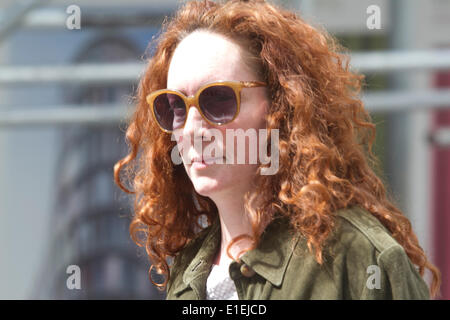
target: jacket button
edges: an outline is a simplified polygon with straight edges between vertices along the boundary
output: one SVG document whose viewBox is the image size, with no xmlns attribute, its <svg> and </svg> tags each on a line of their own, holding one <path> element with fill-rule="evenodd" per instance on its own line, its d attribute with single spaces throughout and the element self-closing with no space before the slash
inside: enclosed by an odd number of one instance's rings
<svg viewBox="0 0 450 320">
<path fill-rule="evenodd" d="M 255 275 L 255 271 L 247 265 L 246 264 L 242 264 L 240 268 L 240 271 L 243 276 L 247 277 L 251 277 Z"/>
</svg>

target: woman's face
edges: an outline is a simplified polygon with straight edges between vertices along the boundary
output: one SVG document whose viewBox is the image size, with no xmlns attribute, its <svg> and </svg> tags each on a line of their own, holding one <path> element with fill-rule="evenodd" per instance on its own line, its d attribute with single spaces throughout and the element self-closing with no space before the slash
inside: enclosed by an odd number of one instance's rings
<svg viewBox="0 0 450 320">
<path fill-rule="evenodd" d="M 174 133 L 178 136 L 177 143 L 182 153 L 183 165 L 197 192 L 202 195 L 214 198 L 214 195 L 232 192 L 245 192 L 254 178 L 258 164 L 249 160 L 250 144 L 255 145 L 258 156 L 259 136 L 260 129 L 266 129 L 265 117 L 268 107 L 268 101 L 265 87 L 242 88 L 241 93 L 240 111 L 234 121 L 221 126 L 211 125 L 203 119 L 197 108 L 190 106 L 184 128 L 177 129 Z M 238 45 L 221 35 L 204 31 L 196 31 L 184 38 L 175 50 L 169 67 L 167 84 L 167 88 L 179 90 L 187 96 L 193 96 L 201 86 L 209 82 L 221 80 L 244 81 L 257 81 L 255 74 L 243 63 L 241 55 L 241 49 Z M 221 154 L 207 154 L 205 150 L 214 143 L 216 150 L 221 149 L 224 157 L 223 164 L 214 163 L 205 166 L 193 160 L 198 158 L 206 160 L 210 155 L 216 156 Z M 246 137 L 242 134 L 248 130 L 256 132 L 257 141 L 245 138 L 245 145 L 238 144 L 236 136 Z M 232 129 L 234 150 L 227 150 L 227 129 Z M 213 139 L 209 140 L 202 139 L 202 135 L 210 138 L 213 130 L 221 135 L 223 141 Z M 238 163 L 238 153 L 246 155 L 244 163 Z M 194 137 L 202 140 L 194 144 Z M 234 165 L 229 163 L 232 156 Z M 183 142 L 184 149 L 179 145 Z"/>
</svg>

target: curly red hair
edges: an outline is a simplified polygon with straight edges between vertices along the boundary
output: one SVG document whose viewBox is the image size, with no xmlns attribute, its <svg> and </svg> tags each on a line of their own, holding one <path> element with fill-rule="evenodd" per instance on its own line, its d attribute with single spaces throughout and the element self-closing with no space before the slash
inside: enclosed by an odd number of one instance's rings
<svg viewBox="0 0 450 320">
<path fill-rule="evenodd" d="M 152 91 L 166 87 L 169 64 L 175 49 L 182 39 L 193 31 L 202 29 L 221 34 L 241 44 L 245 52 L 244 59 L 266 83 L 271 103 L 267 117 L 267 130 L 279 129 L 279 171 L 274 175 L 256 175 L 256 190 L 251 194 L 245 195 L 246 205 L 250 210 L 253 232 L 254 248 L 260 239 L 261 227 L 273 218 L 271 211 L 289 217 L 292 225 L 307 238 L 310 251 L 314 253 L 318 263 L 323 263 L 322 252 L 325 241 L 336 226 L 334 212 L 341 208 L 358 205 L 370 212 L 386 227 L 401 245 L 422 276 L 426 267 L 432 273 L 431 296 L 435 296 L 440 286 L 440 271 L 429 262 L 414 233 L 410 222 L 388 197 L 379 169 L 379 162 L 371 151 L 376 131 L 369 114 L 358 96 L 363 82 L 363 76 L 350 72 L 348 56 L 337 52 L 346 52 L 326 31 L 313 28 L 294 13 L 263 1 L 231 1 L 221 3 L 206 1 L 185 3 L 169 21 L 165 20 L 155 51 L 140 82 L 137 98 L 137 106 L 126 132 L 126 138 L 130 148 L 129 154 L 114 166 L 114 178 L 119 187 L 126 192 L 135 194 L 133 219 L 129 228 L 132 238 L 138 245 L 145 246 L 153 267 L 166 278 L 159 286 L 164 288 L 170 276 L 167 258 L 175 256 L 205 226 L 200 223 L 202 217 L 206 217 L 208 226 L 218 216 L 217 208 L 212 200 L 197 194 L 182 164 L 175 166 L 171 160 L 171 152 L 175 145 L 168 134 L 162 132 L 154 121 L 145 97 Z M 121 180 L 123 173 L 134 191 L 128 189 Z M 260 204 L 257 209 L 252 209 L 251 203 L 257 199 Z"/>
</svg>

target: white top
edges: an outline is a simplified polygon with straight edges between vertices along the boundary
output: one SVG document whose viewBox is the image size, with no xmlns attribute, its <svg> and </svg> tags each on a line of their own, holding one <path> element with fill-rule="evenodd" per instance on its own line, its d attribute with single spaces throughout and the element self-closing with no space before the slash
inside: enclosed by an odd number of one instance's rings
<svg viewBox="0 0 450 320">
<path fill-rule="evenodd" d="M 231 261 L 217 265 L 213 264 L 212 268 L 207 280 L 206 289 L 206 300 L 239 300 L 234 282 L 229 275 L 229 266 Z"/>
</svg>

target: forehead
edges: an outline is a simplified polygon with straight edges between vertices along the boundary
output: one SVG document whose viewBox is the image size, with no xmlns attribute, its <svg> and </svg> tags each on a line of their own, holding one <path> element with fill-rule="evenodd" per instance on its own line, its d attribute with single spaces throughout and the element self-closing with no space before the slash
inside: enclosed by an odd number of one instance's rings
<svg viewBox="0 0 450 320">
<path fill-rule="evenodd" d="M 193 95 L 200 86 L 208 82 L 220 80 L 251 80 L 249 73 L 241 57 L 241 49 L 237 44 L 223 36 L 218 34 L 202 31 L 191 33 L 180 42 L 175 51 L 171 60 L 168 73 L 167 88 L 180 90 L 189 95 Z"/>
</svg>

